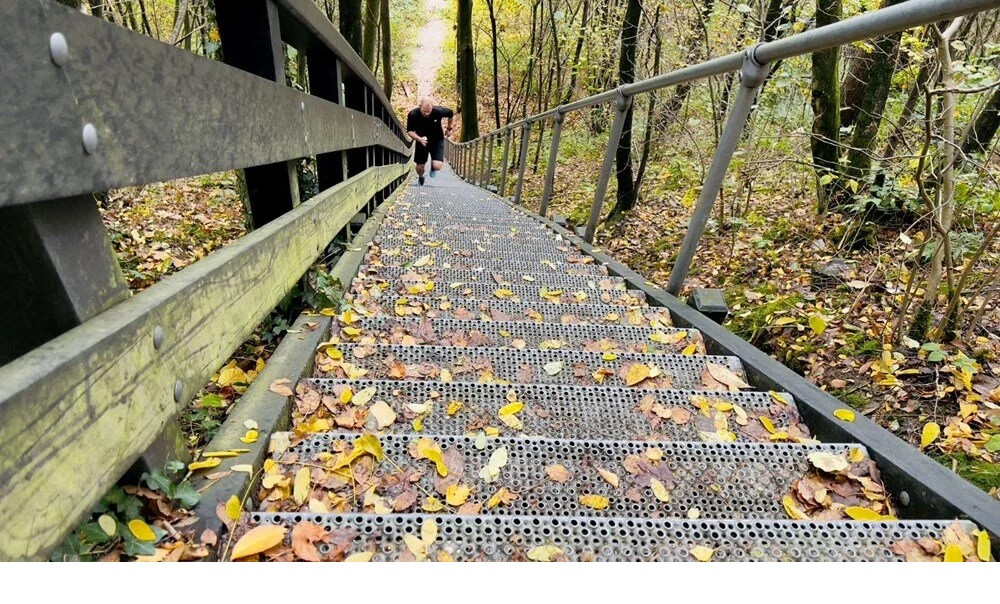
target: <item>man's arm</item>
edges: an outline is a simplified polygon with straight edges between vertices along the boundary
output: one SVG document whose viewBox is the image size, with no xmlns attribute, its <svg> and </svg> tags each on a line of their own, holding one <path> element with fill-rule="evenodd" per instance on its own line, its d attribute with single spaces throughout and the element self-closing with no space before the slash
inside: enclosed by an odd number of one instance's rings
<svg viewBox="0 0 1000 604">
<path fill-rule="evenodd" d="M 425 146 L 427 145 L 428 141 L 426 137 L 419 136 L 416 132 L 412 131 L 407 131 L 407 135 L 413 140 L 419 142 Z"/>
<path fill-rule="evenodd" d="M 454 116 L 454 112 L 449 108 L 445 107 L 441 107 L 442 113 L 442 117 L 447 120 L 445 127 L 445 134 L 446 136 L 450 134 L 452 130 L 452 121 Z"/>
</svg>

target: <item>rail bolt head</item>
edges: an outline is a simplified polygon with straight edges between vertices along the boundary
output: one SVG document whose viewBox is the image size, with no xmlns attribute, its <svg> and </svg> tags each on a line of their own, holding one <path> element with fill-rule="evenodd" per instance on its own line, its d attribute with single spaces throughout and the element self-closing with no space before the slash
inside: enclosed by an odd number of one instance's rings
<svg viewBox="0 0 1000 604">
<path fill-rule="evenodd" d="M 902 506 L 908 506 L 910 502 L 910 494 L 906 491 L 901 491 L 899 495 L 899 501 Z"/>
<path fill-rule="evenodd" d="M 158 350 L 162 347 L 165 337 L 163 328 L 161 326 L 157 326 L 154 328 L 153 339 L 154 348 Z"/>
<path fill-rule="evenodd" d="M 184 391 L 183 383 L 179 380 L 175 381 L 173 396 L 176 403 L 180 403 L 183 396 L 183 389 Z"/>
<path fill-rule="evenodd" d="M 61 67 L 65 65 L 68 60 L 68 44 L 64 35 L 58 31 L 50 35 L 49 44 L 50 56 L 53 63 L 57 66 Z"/>
<path fill-rule="evenodd" d="M 82 136 L 83 147 L 87 154 L 92 154 L 96 152 L 98 147 L 98 136 L 96 128 L 93 124 L 88 123 L 83 127 Z"/>
</svg>

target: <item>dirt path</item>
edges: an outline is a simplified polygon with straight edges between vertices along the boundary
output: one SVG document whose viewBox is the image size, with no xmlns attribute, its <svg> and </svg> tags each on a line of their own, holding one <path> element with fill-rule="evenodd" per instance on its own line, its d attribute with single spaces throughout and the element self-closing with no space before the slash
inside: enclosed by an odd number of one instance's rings
<svg viewBox="0 0 1000 604">
<path fill-rule="evenodd" d="M 441 14 L 447 5 L 447 0 L 423 0 L 423 8 L 429 16 L 428 22 L 420 31 L 417 48 L 413 55 L 412 68 L 414 79 L 417 83 L 417 98 L 436 94 L 435 83 L 437 71 L 443 60 L 443 40 L 447 33 L 447 26 Z"/>
</svg>

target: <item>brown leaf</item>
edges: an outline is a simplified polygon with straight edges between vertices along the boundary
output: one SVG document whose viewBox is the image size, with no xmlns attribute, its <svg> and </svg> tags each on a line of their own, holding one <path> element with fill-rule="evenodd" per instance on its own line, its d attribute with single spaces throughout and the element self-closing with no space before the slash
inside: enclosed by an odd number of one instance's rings
<svg viewBox="0 0 1000 604">
<path fill-rule="evenodd" d="M 401 512 L 410 508 L 416 503 L 418 497 L 415 491 L 407 490 L 404 491 L 393 500 L 393 509 L 397 512 Z"/>
<path fill-rule="evenodd" d="M 320 561 L 319 553 L 314 543 L 325 538 L 327 534 L 325 530 L 322 526 L 309 522 L 304 521 L 297 524 L 293 527 L 291 535 L 291 542 L 293 551 L 298 558 L 302 560 L 316 562 Z"/>
<path fill-rule="evenodd" d="M 562 464 L 555 464 L 546 467 L 546 473 L 551 480 L 560 483 L 565 483 L 572 479 L 572 474 Z"/>
<path fill-rule="evenodd" d="M 216 533 L 210 529 L 204 529 L 199 538 L 199 540 L 203 545 L 213 546 L 217 545 L 218 541 L 218 537 Z"/>
<path fill-rule="evenodd" d="M 269 389 L 272 392 L 283 396 L 290 397 L 294 395 L 293 390 L 288 386 L 292 382 L 287 378 L 282 378 L 275 380 L 270 384 Z"/>
</svg>

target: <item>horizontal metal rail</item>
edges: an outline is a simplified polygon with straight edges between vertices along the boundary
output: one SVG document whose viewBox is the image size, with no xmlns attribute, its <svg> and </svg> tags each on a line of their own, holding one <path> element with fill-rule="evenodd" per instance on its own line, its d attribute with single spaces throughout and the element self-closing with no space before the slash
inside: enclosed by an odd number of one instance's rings
<svg viewBox="0 0 1000 604">
<path fill-rule="evenodd" d="M 501 134 L 508 138 L 517 129 L 525 131 L 534 123 L 548 119 L 561 120 L 567 113 L 614 101 L 616 112 L 602 165 L 591 211 L 583 237 L 588 242 L 592 242 L 602 211 L 615 153 L 622 132 L 621 123 L 631 99 L 636 95 L 737 71 L 741 71 L 741 86 L 699 196 L 697 204 L 666 288 L 673 295 L 679 294 L 738 142 L 739 136 L 752 112 L 756 98 L 771 63 L 914 27 L 1000 7 L 1000 0 L 911 0 L 785 38 L 755 45 L 744 50 L 655 76 L 552 108 L 512 123 L 467 142 L 449 146 L 449 157 L 460 158 L 467 147 L 485 139 L 494 145 Z M 542 198 L 543 216 L 551 199 L 555 161 L 558 156 L 559 136 L 553 136 L 550 157 Z M 524 170 L 519 170 L 516 198 L 519 202 Z M 501 168 L 502 184 L 509 169 L 506 158 Z"/>
</svg>

